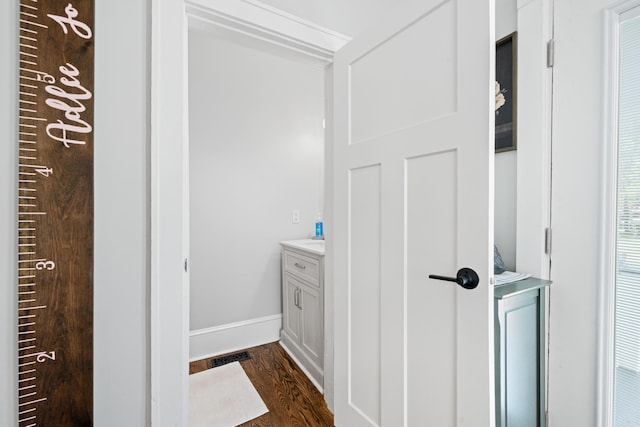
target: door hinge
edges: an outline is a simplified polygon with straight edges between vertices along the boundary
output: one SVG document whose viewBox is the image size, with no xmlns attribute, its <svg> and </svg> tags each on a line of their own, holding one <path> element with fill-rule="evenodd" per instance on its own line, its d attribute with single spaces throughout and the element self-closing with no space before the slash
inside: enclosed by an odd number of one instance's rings
<svg viewBox="0 0 640 427">
<path fill-rule="evenodd" d="M 545 411 L 545 427 L 549 427 L 549 412 L 547 411 Z"/>
<path fill-rule="evenodd" d="M 188 272 L 188 258 L 185 258 L 184 261 L 184 271 L 187 272 Z"/>
<path fill-rule="evenodd" d="M 547 46 L 547 67 L 551 69 L 554 65 L 554 56 L 555 51 L 554 46 L 554 39 L 552 39 L 548 41 Z"/>
<path fill-rule="evenodd" d="M 545 254 L 547 254 L 547 255 L 551 253 L 551 228 L 546 228 L 545 231 L 545 241 L 544 246 L 545 250 Z"/>
</svg>

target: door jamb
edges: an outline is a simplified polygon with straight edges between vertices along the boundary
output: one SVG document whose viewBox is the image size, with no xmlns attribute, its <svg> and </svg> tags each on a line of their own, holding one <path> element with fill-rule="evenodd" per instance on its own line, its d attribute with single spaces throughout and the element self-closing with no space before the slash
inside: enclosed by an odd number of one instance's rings
<svg viewBox="0 0 640 427">
<path fill-rule="evenodd" d="M 640 0 L 628 0 L 617 3 L 603 11 L 604 62 L 603 85 L 604 91 L 602 160 L 601 185 L 600 192 L 602 201 L 600 237 L 601 243 L 599 277 L 600 289 L 598 321 L 597 406 L 596 424 L 600 427 L 610 427 L 613 422 L 614 368 L 615 358 L 614 352 L 616 249 L 615 243 L 617 210 L 616 202 L 617 194 L 617 157 L 618 144 L 617 140 L 618 124 L 619 47 L 618 32 L 621 15 L 629 10 L 640 6 Z"/>
<path fill-rule="evenodd" d="M 150 262 L 151 266 L 150 307 L 151 424 L 158 427 L 188 425 L 188 389 L 189 275 L 185 266 L 189 256 L 188 144 L 188 20 L 190 16 L 217 26 L 297 51 L 330 63 L 334 52 L 349 41 L 348 37 L 253 0 L 236 1 L 224 0 L 152 0 L 151 61 L 151 113 L 150 122 L 151 144 L 151 222 Z M 331 368 L 333 355 L 325 348 L 325 361 L 330 361 Z M 332 299 L 325 304 L 325 312 L 332 313 Z M 332 331 L 325 331 L 325 341 L 332 339 Z M 332 407 L 333 389 L 326 391 L 329 399 Z M 325 165 L 326 179 L 330 179 L 331 169 Z M 325 317 L 325 325 L 332 326 L 332 319 Z M 332 281 L 327 277 L 325 287 L 332 287 Z M 334 372 L 326 370 L 324 375 L 332 376 Z"/>
</svg>

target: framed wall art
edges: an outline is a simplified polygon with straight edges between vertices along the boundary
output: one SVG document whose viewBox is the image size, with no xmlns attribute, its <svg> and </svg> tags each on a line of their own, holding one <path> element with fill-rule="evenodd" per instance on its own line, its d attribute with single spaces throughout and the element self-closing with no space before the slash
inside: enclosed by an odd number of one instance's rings
<svg viewBox="0 0 640 427">
<path fill-rule="evenodd" d="M 496 93 L 495 116 L 495 153 L 513 150 L 517 149 L 517 36 L 517 32 L 514 32 L 496 42 L 496 81 L 495 85 Z"/>
</svg>

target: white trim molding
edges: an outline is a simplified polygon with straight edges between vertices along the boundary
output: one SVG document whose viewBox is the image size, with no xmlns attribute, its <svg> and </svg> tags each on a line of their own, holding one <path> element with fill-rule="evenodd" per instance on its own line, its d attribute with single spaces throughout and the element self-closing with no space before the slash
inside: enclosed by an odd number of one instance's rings
<svg viewBox="0 0 640 427">
<path fill-rule="evenodd" d="M 601 244 L 599 284 L 600 294 L 598 342 L 597 389 L 597 427 L 611 427 L 613 423 L 613 407 L 615 367 L 614 341 L 615 309 L 616 256 L 617 216 L 617 200 L 618 104 L 619 74 L 619 27 L 621 15 L 633 8 L 640 6 L 640 0 L 626 0 L 615 4 L 604 11 L 603 28 L 603 90 L 604 95 L 603 110 L 602 160 L 601 193 L 602 200 L 600 240 Z"/>
<path fill-rule="evenodd" d="M 617 81 L 618 69 L 617 65 L 618 41 L 617 36 L 618 14 L 612 10 L 606 10 L 604 26 L 604 75 L 603 134 L 602 157 L 603 161 L 601 186 L 602 208 L 601 216 L 602 220 L 600 234 L 601 243 L 600 291 L 598 350 L 597 422 L 599 427 L 608 427 L 612 425 L 613 384 L 614 375 L 613 332 L 615 267 L 616 203 L 617 140 L 616 136 L 617 120 Z"/>
<path fill-rule="evenodd" d="M 188 342 L 189 320 L 189 277 L 183 266 L 188 254 L 188 217 L 183 210 L 189 195 L 185 190 L 185 150 L 188 146 L 187 59 L 187 26 L 183 0 L 152 0 L 151 59 L 151 113 L 150 122 L 151 208 L 150 217 L 151 231 L 150 254 L 151 275 L 150 294 L 150 321 L 151 425 L 159 427 L 188 426 Z"/>
<path fill-rule="evenodd" d="M 190 361 L 194 361 L 265 344 L 279 340 L 282 323 L 282 314 L 277 314 L 218 326 L 214 327 L 191 331 L 189 337 L 190 345 Z"/>
<path fill-rule="evenodd" d="M 348 42 L 350 38 L 273 8 L 256 0 L 151 0 L 151 150 L 151 241 L 150 245 L 151 259 L 150 345 L 151 353 L 151 424 L 155 427 L 188 426 L 189 303 L 189 274 L 183 268 L 189 255 L 188 232 L 188 29 L 189 23 L 195 21 L 224 32 L 259 40 L 300 53 L 325 65 L 332 63 L 333 53 Z M 195 341 L 211 335 L 219 336 L 239 328 L 228 328 L 222 330 L 192 335 Z M 269 330 L 260 336 L 273 336 L 275 319 L 258 323 Z M 233 351 L 234 344 L 227 341 L 226 349 Z M 212 345 L 213 352 L 226 350 Z M 325 352 L 325 361 L 334 354 Z M 331 314 L 333 308 L 325 306 L 325 310 Z M 274 340 L 280 336 L 278 327 Z M 193 355 L 205 350 L 194 350 Z M 257 326 L 244 325 L 250 329 Z M 241 346 L 251 342 L 247 340 Z"/>
<path fill-rule="evenodd" d="M 185 0 L 186 12 L 191 20 L 200 21 L 235 33 L 244 35 L 311 56 L 327 64 L 332 62 L 333 53 L 350 41 L 349 37 L 279 10 L 255 0 Z"/>
</svg>

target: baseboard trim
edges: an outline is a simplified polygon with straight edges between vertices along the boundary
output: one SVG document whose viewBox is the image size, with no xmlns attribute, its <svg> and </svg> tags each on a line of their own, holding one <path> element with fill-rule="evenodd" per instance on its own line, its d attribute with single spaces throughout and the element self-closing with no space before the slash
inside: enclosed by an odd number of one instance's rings
<svg viewBox="0 0 640 427">
<path fill-rule="evenodd" d="M 282 323 L 282 314 L 277 314 L 213 327 L 191 331 L 189 335 L 189 361 L 194 361 L 203 359 L 277 341 L 279 340 Z"/>
</svg>

